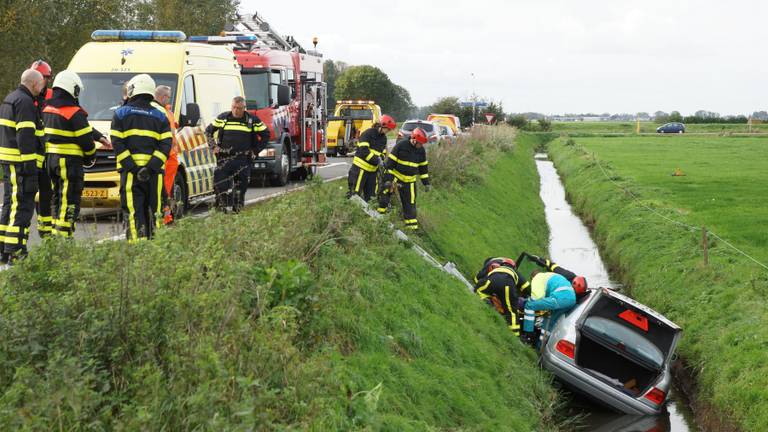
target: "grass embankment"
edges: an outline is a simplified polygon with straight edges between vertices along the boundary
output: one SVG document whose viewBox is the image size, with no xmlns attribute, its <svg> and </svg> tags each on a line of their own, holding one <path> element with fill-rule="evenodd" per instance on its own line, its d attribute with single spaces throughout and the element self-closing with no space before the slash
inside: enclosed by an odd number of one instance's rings
<svg viewBox="0 0 768 432">
<path fill-rule="evenodd" d="M 37 247 L 26 261 L 0 276 L 0 428 L 4 430 L 257 430 L 280 429 L 336 430 L 541 430 L 554 396 L 533 362 L 533 356 L 506 332 L 493 311 L 480 302 L 457 281 L 425 263 L 408 246 L 395 240 L 383 223 L 374 222 L 343 197 L 338 184 L 314 185 L 307 191 L 276 199 L 237 216 L 216 215 L 202 220 L 182 220 L 176 228 L 162 231 L 154 241 L 137 244 L 52 241 Z"/>
<path fill-rule="evenodd" d="M 572 134 L 636 134 L 636 122 L 552 122 L 552 132 L 564 132 Z M 768 124 L 755 124 L 751 128 L 746 124 L 686 124 L 686 133 L 708 133 L 717 134 L 744 133 L 768 133 Z M 649 122 L 640 122 L 640 133 L 656 133 L 656 128 L 662 125 L 661 123 Z"/>
<path fill-rule="evenodd" d="M 765 149 L 755 140 L 714 138 L 710 140 L 692 139 L 657 140 L 600 138 L 577 138 L 571 141 L 563 137 L 550 144 L 550 152 L 562 177 L 575 209 L 594 224 L 594 231 L 605 257 L 631 289 L 634 297 L 664 313 L 685 328 L 679 351 L 692 374 L 698 378 L 697 415 L 702 423 L 726 428 L 734 426 L 746 431 L 762 431 L 768 423 L 768 333 L 768 315 L 764 300 L 768 292 L 768 273 L 719 241 L 710 240 L 709 265 L 703 265 L 701 232 L 687 229 L 653 214 L 642 206 L 648 206 L 667 217 L 694 226 L 703 225 L 765 258 L 764 246 L 765 192 L 760 186 L 765 172 Z M 593 150 L 613 180 L 639 198 L 637 202 L 607 180 L 593 158 Z M 675 167 L 681 167 L 686 177 L 671 177 Z"/>
</svg>

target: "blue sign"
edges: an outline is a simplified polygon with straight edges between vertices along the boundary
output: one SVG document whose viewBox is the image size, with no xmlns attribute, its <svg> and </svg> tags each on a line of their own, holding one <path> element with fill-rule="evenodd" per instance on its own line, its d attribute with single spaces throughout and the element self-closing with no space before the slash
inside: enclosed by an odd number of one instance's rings
<svg viewBox="0 0 768 432">
<path fill-rule="evenodd" d="M 461 107 L 472 107 L 473 105 L 476 107 L 487 107 L 488 103 L 484 101 L 478 101 L 474 102 L 470 101 L 465 101 L 467 102 L 460 102 Z"/>
</svg>

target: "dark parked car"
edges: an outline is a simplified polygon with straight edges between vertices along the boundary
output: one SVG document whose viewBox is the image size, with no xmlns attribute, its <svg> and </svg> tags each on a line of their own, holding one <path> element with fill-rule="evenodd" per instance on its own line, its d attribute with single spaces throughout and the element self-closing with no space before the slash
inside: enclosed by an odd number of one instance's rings
<svg viewBox="0 0 768 432">
<path fill-rule="evenodd" d="M 430 142 L 436 142 L 439 138 L 439 126 L 435 122 L 422 120 L 406 120 L 402 125 L 401 129 L 398 133 L 397 138 L 399 140 L 406 137 L 410 137 L 413 130 L 420 127 L 427 135 Z"/>
<path fill-rule="evenodd" d="M 569 314 L 558 321 L 542 348 L 541 359 L 542 366 L 571 388 L 619 412 L 634 415 L 655 415 L 660 413 L 666 401 L 672 381 L 670 368 L 681 333 L 681 328 L 657 312 L 623 295 L 605 288 L 591 291 Z"/>
<path fill-rule="evenodd" d="M 685 125 L 681 123 L 677 122 L 673 122 L 662 125 L 656 129 L 657 133 L 663 133 L 661 134 L 672 133 L 676 133 L 681 134 L 685 132 Z"/>
</svg>

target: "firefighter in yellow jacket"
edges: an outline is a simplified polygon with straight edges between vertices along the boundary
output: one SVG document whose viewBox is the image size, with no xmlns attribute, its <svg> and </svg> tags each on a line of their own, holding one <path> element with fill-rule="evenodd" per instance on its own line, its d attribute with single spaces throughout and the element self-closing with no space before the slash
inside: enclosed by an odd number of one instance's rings
<svg viewBox="0 0 768 432">
<path fill-rule="evenodd" d="M 405 224 L 408 229 L 417 230 L 418 224 L 416 206 L 416 182 L 419 178 L 427 191 L 430 187 L 426 151 L 422 146 L 428 142 L 427 134 L 420 128 L 416 128 L 409 137 L 398 142 L 389 154 L 384 165 L 386 172 L 383 179 L 383 190 L 379 200 L 378 212 L 383 214 L 387 211 L 391 200 L 391 196 L 395 189 L 398 189 L 403 209 L 403 215 Z"/>
<path fill-rule="evenodd" d="M 129 98 L 126 104 L 116 110 L 112 122 L 110 134 L 121 176 L 121 204 L 127 226 L 126 235 L 129 241 L 134 241 L 140 238 L 151 238 L 155 229 L 159 228 L 163 222 L 162 203 L 162 194 L 164 167 L 172 145 L 172 134 L 166 114 L 152 105 L 155 88 L 155 81 L 148 74 L 140 74 L 129 80 L 127 88 Z"/>
<path fill-rule="evenodd" d="M 52 204 L 53 226 L 52 234 L 64 237 L 72 237 L 75 230 L 75 224 L 80 212 L 81 195 L 84 184 L 84 163 L 89 164 L 96 151 L 93 138 L 93 130 L 87 119 L 87 113 L 79 106 L 78 98 L 84 87 L 80 78 L 75 72 L 64 70 L 57 74 L 53 83 L 53 93 L 43 110 L 43 117 L 45 124 L 46 169 L 53 185 Z"/>
<path fill-rule="evenodd" d="M 45 81 L 41 73 L 31 69 L 23 72 L 20 85 L 4 99 L 0 108 L 0 164 L 3 170 L 3 206 L 0 215 L 0 242 L 3 263 L 22 257 L 27 254 L 27 243 L 30 225 L 35 206 L 35 196 L 38 190 L 38 170 L 42 167 L 43 159 L 42 138 L 44 134 L 40 112 L 35 103 L 35 99 L 45 87 Z"/>
</svg>

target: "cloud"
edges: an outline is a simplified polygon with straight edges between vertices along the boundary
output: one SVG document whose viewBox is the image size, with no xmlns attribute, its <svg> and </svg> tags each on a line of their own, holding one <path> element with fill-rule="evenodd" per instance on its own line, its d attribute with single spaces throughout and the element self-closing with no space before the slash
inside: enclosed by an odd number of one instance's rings
<svg viewBox="0 0 768 432">
<path fill-rule="evenodd" d="M 760 49 L 768 31 L 762 20 L 768 12 L 766 1 L 624 1 L 558 0 L 520 1 L 482 0 L 461 3 L 432 0 L 358 3 L 337 1 L 313 2 L 298 0 L 286 7 L 286 3 L 243 0 L 242 11 L 257 11 L 281 33 L 293 35 L 308 47 L 313 36 L 320 37 L 319 49 L 328 58 L 354 64 L 376 64 L 394 81 L 408 89 L 417 105 L 426 105 L 445 95 L 467 96 L 474 91 L 487 98 L 502 101 L 507 111 L 539 111 L 551 113 L 589 111 L 627 112 L 665 110 L 689 112 L 704 108 L 724 113 L 746 113 L 765 108 L 760 84 L 768 69 L 768 62 Z"/>
</svg>

